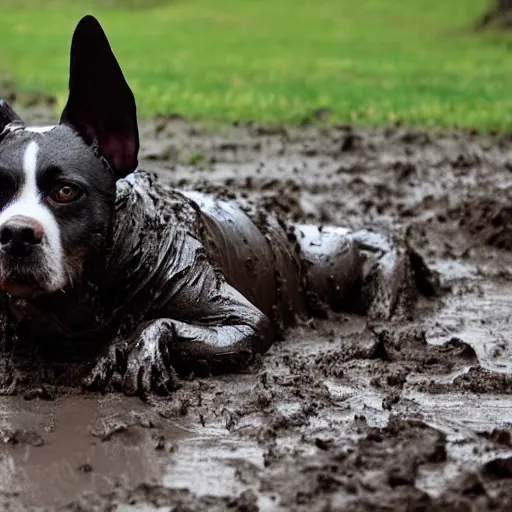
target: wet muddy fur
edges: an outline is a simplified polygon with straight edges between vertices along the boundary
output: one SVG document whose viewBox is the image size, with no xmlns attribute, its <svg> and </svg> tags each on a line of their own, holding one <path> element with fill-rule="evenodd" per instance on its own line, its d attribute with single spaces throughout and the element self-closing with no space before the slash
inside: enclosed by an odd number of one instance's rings
<svg viewBox="0 0 512 512">
<path fill-rule="evenodd" d="M 108 256 L 107 277 L 103 286 L 110 300 L 117 295 L 116 311 L 123 326 L 128 316 L 136 334 L 116 334 L 114 371 L 126 370 L 120 384 L 126 392 L 164 391 L 173 384 L 174 372 L 195 371 L 212 372 L 240 370 L 253 363 L 255 355 L 266 351 L 276 338 L 285 335 L 286 329 L 315 313 L 326 313 L 326 309 L 347 310 L 369 315 L 372 319 L 389 319 L 394 315 L 409 314 L 413 311 L 418 281 L 426 281 L 430 275 L 424 266 L 412 265 L 414 258 L 419 259 L 404 243 L 382 234 L 365 231 L 351 233 L 341 228 L 288 224 L 260 206 L 247 204 L 244 212 L 237 202 L 195 192 L 185 193 L 159 186 L 150 176 L 137 172 L 118 185 L 113 246 Z M 107 364 L 102 358 L 85 382 L 94 387 L 109 384 L 113 347 L 107 348 Z M 118 361 L 123 351 L 128 361 Z"/>
</svg>

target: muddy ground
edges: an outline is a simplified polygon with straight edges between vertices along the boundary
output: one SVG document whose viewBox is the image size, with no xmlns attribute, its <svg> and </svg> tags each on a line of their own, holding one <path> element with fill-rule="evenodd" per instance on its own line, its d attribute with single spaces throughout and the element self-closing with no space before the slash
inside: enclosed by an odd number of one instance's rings
<svg viewBox="0 0 512 512">
<path fill-rule="evenodd" d="M 411 243 L 440 274 L 443 290 L 439 296 L 421 301 L 414 316 L 401 323 L 370 324 L 363 318 L 344 314 L 312 320 L 290 332 L 248 374 L 186 380 L 173 397 L 143 401 L 118 395 L 83 394 L 78 390 L 43 388 L 31 395 L 0 397 L 0 503 L 5 510 L 138 510 L 215 511 L 488 510 L 512 510 L 512 355 L 510 317 L 512 298 L 512 138 L 461 131 L 427 132 L 398 127 L 363 131 L 344 126 L 265 129 L 252 125 L 230 126 L 214 133 L 177 119 L 160 118 L 142 127 L 142 167 L 160 173 L 163 180 L 185 188 L 221 188 L 267 198 L 269 204 L 298 220 L 355 227 L 378 226 L 408 233 Z"/>
</svg>

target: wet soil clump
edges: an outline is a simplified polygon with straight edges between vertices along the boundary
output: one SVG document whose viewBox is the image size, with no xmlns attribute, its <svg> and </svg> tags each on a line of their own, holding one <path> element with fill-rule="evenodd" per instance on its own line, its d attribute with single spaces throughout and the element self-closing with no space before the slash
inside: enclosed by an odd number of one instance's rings
<svg viewBox="0 0 512 512">
<path fill-rule="evenodd" d="M 205 377 L 189 376 L 169 398 L 149 397 L 146 402 L 116 394 L 97 395 L 59 386 L 40 387 L 27 394 L 0 397 L 0 505 L 11 510 L 49 510 L 304 511 L 399 510 L 434 511 L 510 510 L 512 506 L 512 358 L 510 316 L 512 301 L 512 138 L 464 131 L 423 131 L 401 127 L 366 130 L 343 126 L 269 129 L 251 124 L 230 126 L 211 132 L 180 119 L 162 117 L 141 126 L 141 168 L 158 173 L 161 179 L 177 187 L 257 200 L 293 220 L 358 228 L 379 227 L 403 234 L 440 278 L 441 293 L 422 298 L 414 315 L 399 321 L 373 322 L 352 314 L 329 314 L 298 326 L 244 374 Z"/>
</svg>

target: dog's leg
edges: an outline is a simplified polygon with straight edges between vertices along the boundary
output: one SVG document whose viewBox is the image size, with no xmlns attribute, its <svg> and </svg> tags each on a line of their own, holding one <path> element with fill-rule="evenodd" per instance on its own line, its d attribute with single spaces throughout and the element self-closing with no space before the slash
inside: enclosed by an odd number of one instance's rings
<svg viewBox="0 0 512 512">
<path fill-rule="evenodd" d="M 418 291 L 428 294 L 433 293 L 436 287 L 435 277 L 427 268 L 420 256 L 411 249 L 405 241 L 396 236 L 368 230 L 353 231 L 337 227 L 319 227 L 308 225 L 297 225 L 295 231 L 308 272 L 308 284 L 311 290 L 320 300 L 336 310 L 351 311 L 368 315 L 370 319 L 387 320 L 394 316 L 406 315 L 412 311 Z"/>
<path fill-rule="evenodd" d="M 410 315 L 413 311 L 419 293 L 430 295 L 435 293 L 437 287 L 436 276 L 428 269 L 420 255 L 413 250 L 402 237 L 385 233 L 367 230 L 361 230 L 353 233 L 353 238 L 363 258 L 361 289 L 359 294 L 360 302 L 359 307 L 366 312 L 370 318 L 378 320 L 387 320 L 393 317 L 402 317 Z"/>
<path fill-rule="evenodd" d="M 153 391 L 165 395 L 180 387 L 175 369 L 192 371 L 198 369 L 213 372 L 232 370 L 241 370 L 253 362 L 255 354 L 259 352 L 260 335 L 256 331 L 265 332 L 265 324 L 256 329 L 246 325 L 220 326 L 212 327 L 189 324 L 171 319 L 159 319 L 143 323 L 130 339 L 114 342 L 99 360 L 93 370 L 84 382 L 87 388 L 102 389 L 109 386 L 120 389 L 128 395 L 145 395 Z"/>
<path fill-rule="evenodd" d="M 242 369 L 253 362 L 255 355 L 267 351 L 274 338 L 274 329 L 267 317 L 225 281 L 222 275 L 203 259 L 192 261 L 187 273 L 183 273 L 181 279 L 173 281 L 172 300 L 168 304 L 158 305 L 157 311 L 163 314 L 159 318 L 153 313 L 153 319 L 146 319 L 129 338 L 116 340 L 100 358 L 84 383 L 87 388 L 102 389 L 109 387 L 118 387 L 128 394 L 146 394 L 152 391 L 165 394 L 176 388 L 177 379 L 174 368 L 184 371 L 207 370 L 212 372 Z"/>
<path fill-rule="evenodd" d="M 176 387 L 177 380 L 172 365 L 176 365 L 182 371 L 200 370 L 214 373 L 219 371 L 242 370 L 253 362 L 256 353 L 255 346 L 258 337 L 251 327 L 242 325 L 209 327 L 189 324 L 169 319 L 161 319 L 146 323 L 137 333 L 136 342 L 128 355 L 126 369 L 122 382 L 122 390 L 127 394 L 143 394 L 152 390 L 165 393 Z"/>
<path fill-rule="evenodd" d="M 306 267 L 307 285 L 311 304 L 314 308 L 319 301 L 321 307 L 326 306 L 335 310 L 350 309 L 350 304 L 355 300 L 362 273 L 362 260 L 360 252 L 349 231 L 342 228 L 330 227 L 322 228 L 312 225 L 296 225 L 295 230 L 295 235 L 301 250 L 301 255 Z"/>
</svg>

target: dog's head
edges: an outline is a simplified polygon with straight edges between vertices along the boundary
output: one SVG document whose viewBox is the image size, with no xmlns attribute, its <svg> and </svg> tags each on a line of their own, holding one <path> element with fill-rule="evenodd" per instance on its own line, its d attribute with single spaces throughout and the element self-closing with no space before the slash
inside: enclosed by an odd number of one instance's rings
<svg viewBox="0 0 512 512">
<path fill-rule="evenodd" d="M 135 100 L 100 25 L 92 16 L 86 16 L 79 23 L 73 36 L 71 54 L 69 96 L 59 124 L 47 130 L 33 130 L 27 127 L 7 103 L 0 101 L 0 291 L 16 296 L 27 297 L 51 293 L 65 288 L 81 275 L 86 258 L 108 235 L 111 226 L 115 195 L 115 182 L 136 169 L 139 144 Z"/>
</svg>

